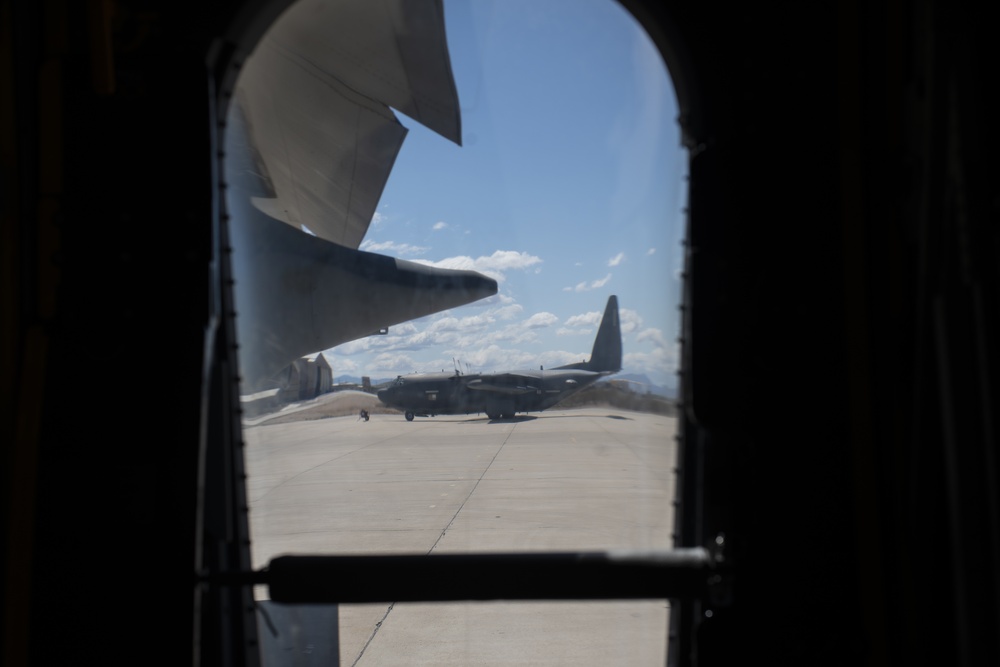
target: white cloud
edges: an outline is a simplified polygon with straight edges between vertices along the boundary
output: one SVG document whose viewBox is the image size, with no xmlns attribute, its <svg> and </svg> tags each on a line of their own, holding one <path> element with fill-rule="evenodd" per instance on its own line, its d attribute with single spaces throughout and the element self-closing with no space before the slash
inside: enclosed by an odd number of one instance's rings
<svg viewBox="0 0 1000 667">
<path fill-rule="evenodd" d="M 617 266 L 624 260 L 625 256 L 625 252 L 620 252 L 608 261 L 608 266 L 613 267 Z"/>
<path fill-rule="evenodd" d="M 481 256 L 475 259 L 468 256 L 459 256 L 448 258 L 438 261 L 414 260 L 420 263 L 438 268 L 468 270 L 477 271 L 495 279 L 499 282 L 505 281 L 505 271 L 529 268 L 543 262 L 539 257 L 517 251 L 496 250 L 491 256 Z"/>
<path fill-rule="evenodd" d="M 404 354 L 400 354 L 380 353 L 370 363 L 370 371 L 367 375 L 390 375 L 394 376 L 409 373 L 416 372 L 419 366 L 412 358 Z"/>
<path fill-rule="evenodd" d="M 584 352 L 551 351 L 538 354 L 508 348 L 495 344 L 491 344 L 455 358 L 460 360 L 463 368 L 468 365 L 470 372 L 490 373 L 521 369 L 553 368 L 562 365 L 587 360 L 590 351 Z M 442 367 L 446 368 L 452 365 L 450 361 L 433 363 L 428 365 L 431 369 L 438 370 Z"/>
<path fill-rule="evenodd" d="M 661 329 L 655 328 L 648 328 L 639 332 L 635 339 L 637 343 L 642 342 L 647 340 L 652 342 L 655 347 L 662 348 L 667 348 L 668 342 Z"/>
<path fill-rule="evenodd" d="M 491 344 L 485 348 L 478 350 L 467 356 L 467 361 L 473 366 L 483 372 L 512 370 L 534 364 L 535 356 L 531 354 L 520 351 L 502 348 L 495 344 Z"/>
<path fill-rule="evenodd" d="M 485 346 L 459 354 L 453 357 L 434 359 L 420 365 L 416 372 L 423 372 L 450 371 L 458 365 L 462 372 L 485 372 L 485 373 L 535 367 L 537 363 L 537 359 L 535 355 L 521 351 L 502 347 L 493 342 Z M 394 373 L 404 375 L 412 371 L 408 370 Z"/>
<path fill-rule="evenodd" d="M 366 338 L 354 340 L 323 352 L 328 359 L 338 358 L 367 352 L 371 347 Z"/>
<path fill-rule="evenodd" d="M 601 321 L 603 317 L 603 311 L 593 311 L 582 314 L 572 316 L 564 322 L 564 327 L 596 327 Z M 619 315 L 620 327 L 623 333 L 630 333 L 640 328 L 644 319 L 635 311 L 630 309 L 619 308 Z M 570 331 L 561 329 L 558 333 L 570 333 Z"/>
<path fill-rule="evenodd" d="M 341 357 L 336 357 L 333 361 L 337 362 L 333 366 L 333 372 L 334 376 L 338 376 L 346 374 L 356 374 L 359 370 L 358 364 L 349 359 Z M 331 361 L 329 355 L 324 355 L 328 357 L 328 361 Z"/>
<path fill-rule="evenodd" d="M 566 320 L 564 324 L 568 327 L 591 326 L 596 326 L 601 320 L 603 313 L 598 311 L 594 311 L 583 314 L 572 316 Z"/>
<path fill-rule="evenodd" d="M 445 229 L 448 227 L 448 224 L 442 221 L 438 221 L 433 225 L 432 230 L 437 231 Z"/>
<path fill-rule="evenodd" d="M 639 329 L 643 323 L 643 319 L 635 310 L 620 308 L 619 317 L 620 315 L 620 328 L 623 333 L 630 333 Z"/>
<path fill-rule="evenodd" d="M 493 295 L 465 305 L 461 307 L 467 309 L 471 308 L 484 309 L 488 309 L 495 308 L 499 305 L 509 305 L 513 304 L 517 301 L 508 295 L 499 292 Z"/>
<path fill-rule="evenodd" d="M 656 252 L 656 248 L 654 247 L 650 247 L 652 248 L 649 248 L 646 254 L 648 256 L 652 255 Z"/>
<path fill-rule="evenodd" d="M 538 313 L 526 319 L 517 320 L 524 308 L 518 303 L 509 303 L 483 310 L 473 315 L 458 318 L 451 310 L 416 321 L 420 326 L 401 336 L 386 336 L 369 338 L 367 344 L 347 343 L 336 350 L 345 354 L 363 351 L 374 352 L 378 350 L 442 350 L 470 362 L 472 353 L 502 343 L 508 345 L 520 345 L 537 341 L 539 330 L 557 322 L 558 318 L 550 313 Z M 510 369 L 519 355 L 526 354 L 530 359 L 530 354 L 512 350 L 507 350 L 512 360 L 502 367 Z M 430 368 L 438 364 L 430 363 Z"/>
<path fill-rule="evenodd" d="M 366 239 L 359 247 L 360 250 L 370 252 L 386 254 L 390 254 L 395 256 L 416 255 L 424 254 L 430 248 L 426 247 L 397 243 L 391 241 L 381 242 L 374 242 Z"/>
<path fill-rule="evenodd" d="M 500 319 L 508 320 L 523 312 L 523 308 L 521 305 L 514 303 L 508 303 L 494 311 L 494 314 Z"/>
<path fill-rule="evenodd" d="M 444 333 L 458 331 L 460 328 L 460 319 L 450 316 L 439 319 L 432 322 L 424 329 L 423 333 Z M 473 321 L 483 321 L 482 316 L 479 316 L 480 319 L 473 319 Z"/>
<path fill-rule="evenodd" d="M 487 340 L 492 340 L 508 342 L 514 344 L 522 344 L 538 340 L 537 332 L 533 329 L 528 328 L 522 323 L 507 326 L 499 331 L 488 333 Z M 482 341 L 469 341 L 475 345 Z"/>
<path fill-rule="evenodd" d="M 451 333 L 479 340 L 483 340 L 494 334 L 498 320 L 510 320 L 522 311 L 523 307 L 517 304 L 511 304 L 460 318 L 448 313 L 434 319 L 418 334 L 433 335 L 437 337 L 437 341 L 441 342 L 440 335 Z"/>
<path fill-rule="evenodd" d="M 538 328 L 550 326 L 558 322 L 558 317 L 551 313 L 547 312 L 541 312 L 533 315 L 524 321 L 524 326 L 528 328 Z"/>
<path fill-rule="evenodd" d="M 524 321 L 515 321 L 523 311 L 523 307 L 509 297 L 492 300 L 492 307 L 472 310 L 472 314 L 459 317 L 456 313 L 469 313 L 468 309 L 446 311 L 398 325 L 390 326 L 388 335 L 370 336 L 349 342 L 328 351 L 335 356 L 345 356 L 384 354 L 403 351 L 415 352 L 438 349 L 458 352 L 464 350 L 475 349 L 499 340 L 521 343 L 534 341 L 537 337 L 535 330 L 542 325 L 545 319 L 535 316 Z"/>
<path fill-rule="evenodd" d="M 337 372 L 339 360 L 345 357 L 364 355 L 375 352 L 404 349 L 418 349 L 424 346 L 419 343 L 422 334 L 414 324 L 409 322 L 389 327 L 389 334 L 368 336 L 348 342 L 324 352 L 334 366 L 335 374 Z"/>
<path fill-rule="evenodd" d="M 481 257 L 476 260 L 476 266 L 485 269 L 507 270 L 516 269 L 522 269 L 543 262 L 539 257 L 516 251 L 506 251 L 498 250 L 488 257 Z"/>
<path fill-rule="evenodd" d="M 583 292 L 601 288 L 609 282 L 613 274 L 608 273 L 604 278 L 588 282 L 584 281 L 579 283 L 574 287 L 570 288 L 563 288 L 563 291 L 568 291 Z"/>
<path fill-rule="evenodd" d="M 460 361 L 463 372 L 494 372 L 543 366 L 547 368 L 583 361 L 589 357 L 593 337 L 604 310 L 573 315 L 560 324 L 560 318 L 546 310 L 525 316 L 523 307 L 511 296 L 499 293 L 475 306 L 471 304 L 389 327 L 388 335 L 366 337 L 326 351 L 336 374 L 368 375 L 374 378 L 394 377 L 415 372 L 450 372 L 454 367 L 453 358 Z M 665 339 L 662 328 L 643 328 L 642 319 L 635 310 L 621 309 L 619 313 L 623 334 L 632 332 L 635 344 L 652 344 L 651 352 L 630 351 L 631 366 L 639 372 L 652 371 L 667 373 L 676 367 L 676 347 Z M 540 345 L 545 336 L 557 336 L 569 343 L 568 350 L 553 350 L 557 345 Z"/>
<path fill-rule="evenodd" d="M 386 216 L 376 211 L 373 215 L 371 222 L 371 226 L 378 227 L 387 221 Z"/>
</svg>

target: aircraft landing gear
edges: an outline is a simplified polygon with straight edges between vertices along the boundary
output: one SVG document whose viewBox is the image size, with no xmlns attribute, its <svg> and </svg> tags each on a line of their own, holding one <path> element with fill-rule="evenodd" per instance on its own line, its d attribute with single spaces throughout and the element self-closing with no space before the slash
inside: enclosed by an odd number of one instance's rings
<svg viewBox="0 0 1000 667">
<path fill-rule="evenodd" d="M 485 411 L 490 420 L 505 419 L 512 419 L 516 411 L 514 402 L 512 400 L 500 399 L 493 399 L 487 403 Z"/>
<path fill-rule="evenodd" d="M 410 411 L 406 411 L 404 416 L 407 421 L 412 421 L 414 418 L 414 413 Z"/>
</svg>

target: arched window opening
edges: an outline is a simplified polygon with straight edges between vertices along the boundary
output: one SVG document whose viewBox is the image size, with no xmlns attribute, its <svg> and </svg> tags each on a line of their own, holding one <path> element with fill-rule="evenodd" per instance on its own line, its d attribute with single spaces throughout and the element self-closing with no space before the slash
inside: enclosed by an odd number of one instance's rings
<svg viewBox="0 0 1000 667">
<path fill-rule="evenodd" d="M 236 310 L 251 567 L 272 577 L 303 565 L 286 554 L 339 555 L 338 606 L 289 607 L 272 603 L 276 585 L 257 587 L 261 624 L 302 623 L 332 642 L 324 650 L 349 665 L 364 655 L 435 660 L 454 650 L 470 661 L 513 647 L 583 664 L 619 661 L 626 650 L 630 664 L 663 664 L 670 605 L 615 577 L 615 563 L 674 548 L 679 343 L 687 153 L 681 142 L 676 96 L 659 51 L 633 16 L 615 3 L 377 3 L 301 1 L 283 12 L 241 65 L 226 114 L 224 173 Z M 609 589 L 584 602 L 428 603 L 450 599 L 478 562 L 478 583 L 531 553 L 552 558 L 554 572 L 574 571 L 582 554 L 595 554 L 575 576 L 607 577 Z M 432 555 L 463 574 L 456 584 L 445 571 L 407 570 L 409 563 L 384 558 Z M 263 652 L 289 650 L 288 635 L 261 632 Z M 701 554 L 673 552 L 678 570 L 703 568 Z M 326 598 L 319 573 L 305 584 L 318 602 Z M 503 599 L 501 582 L 473 599 Z"/>
</svg>

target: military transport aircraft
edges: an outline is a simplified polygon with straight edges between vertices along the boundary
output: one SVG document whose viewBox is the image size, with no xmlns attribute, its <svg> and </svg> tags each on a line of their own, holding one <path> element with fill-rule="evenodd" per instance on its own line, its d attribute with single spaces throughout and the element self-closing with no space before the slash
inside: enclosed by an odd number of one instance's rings
<svg viewBox="0 0 1000 667">
<path fill-rule="evenodd" d="M 377 393 L 382 404 L 403 410 L 408 421 L 419 415 L 486 413 L 490 419 L 511 418 L 518 412 L 540 411 L 549 408 L 604 376 L 621 371 L 622 347 L 617 297 L 613 294 L 608 300 L 589 360 L 546 370 L 522 370 L 488 374 L 434 373 L 398 377 L 386 388 Z"/>
</svg>

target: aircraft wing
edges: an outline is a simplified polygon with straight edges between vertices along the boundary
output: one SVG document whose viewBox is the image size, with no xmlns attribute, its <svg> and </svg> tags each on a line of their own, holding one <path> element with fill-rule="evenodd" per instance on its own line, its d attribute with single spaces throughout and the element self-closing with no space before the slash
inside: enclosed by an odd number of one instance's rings
<svg viewBox="0 0 1000 667">
<path fill-rule="evenodd" d="M 471 381 L 466 384 L 469 389 L 505 395 L 519 395 L 535 393 L 540 389 L 540 378 L 534 374 L 511 373 L 501 373 L 483 378 L 479 378 Z"/>
</svg>

